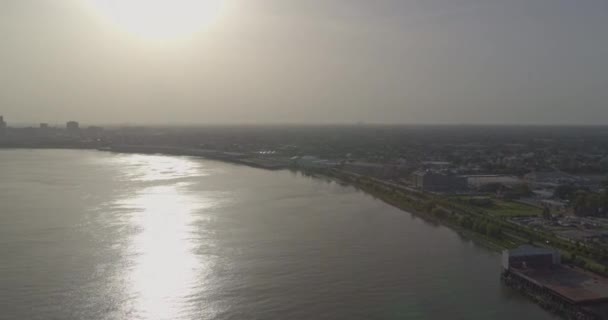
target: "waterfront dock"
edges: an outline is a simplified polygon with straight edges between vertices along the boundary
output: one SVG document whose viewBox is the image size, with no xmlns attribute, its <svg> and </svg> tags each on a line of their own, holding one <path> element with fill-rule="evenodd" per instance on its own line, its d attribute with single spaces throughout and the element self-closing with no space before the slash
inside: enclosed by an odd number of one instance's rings
<svg viewBox="0 0 608 320">
<path fill-rule="evenodd" d="M 502 264 L 503 270 L 501 278 L 505 284 L 520 291 L 543 307 L 566 319 L 587 320 L 595 320 L 608 319 L 608 279 L 579 268 L 561 264 L 560 254 L 558 250 L 527 246 L 523 246 L 515 250 L 504 250 Z"/>
</svg>

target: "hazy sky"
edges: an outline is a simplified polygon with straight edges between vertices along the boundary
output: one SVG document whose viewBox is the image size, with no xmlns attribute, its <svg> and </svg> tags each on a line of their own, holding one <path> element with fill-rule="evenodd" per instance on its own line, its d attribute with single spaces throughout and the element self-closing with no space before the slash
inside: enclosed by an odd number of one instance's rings
<svg viewBox="0 0 608 320">
<path fill-rule="evenodd" d="M 61 123 L 73 118 L 85 123 L 256 123 L 298 122 L 302 123 L 365 122 L 412 123 L 553 123 L 608 124 L 608 0 L 224 0 L 224 8 L 214 22 L 192 37 L 157 41 L 137 37 L 116 26 L 107 16 L 92 9 L 87 0 L 0 0 L 0 111 L 9 121 Z"/>
</svg>

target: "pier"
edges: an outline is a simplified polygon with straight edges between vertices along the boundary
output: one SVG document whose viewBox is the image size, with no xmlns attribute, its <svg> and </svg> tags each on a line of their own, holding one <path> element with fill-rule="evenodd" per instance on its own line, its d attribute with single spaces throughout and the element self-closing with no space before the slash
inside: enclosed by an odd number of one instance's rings
<svg viewBox="0 0 608 320">
<path fill-rule="evenodd" d="M 608 319 L 608 279 L 581 269 L 561 264 L 560 254 L 558 250 L 529 246 L 523 246 L 513 250 L 504 250 L 502 260 L 502 280 L 506 285 L 519 291 L 533 300 L 544 308 L 566 319 L 579 320 L 593 320 Z"/>
</svg>

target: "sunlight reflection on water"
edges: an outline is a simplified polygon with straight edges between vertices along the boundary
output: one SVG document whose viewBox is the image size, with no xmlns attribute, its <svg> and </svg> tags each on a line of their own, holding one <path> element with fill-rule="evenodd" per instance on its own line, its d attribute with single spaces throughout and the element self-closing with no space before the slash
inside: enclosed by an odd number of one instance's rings
<svg viewBox="0 0 608 320">
<path fill-rule="evenodd" d="M 190 177 L 205 176 L 209 173 L 202 167 L 201 163 L 186 157 L 173 157 L 158 155 L 137 155 L 122 156 L 114 159 L 125 169 L 124 179 L 130 181 L 160 181 L 183 178 Z"/>
<path fill-rule="evenodd" d="M 128 223 L 135 230 L 129 243 L 126 253 L 130 260 L 126 278 L 128 296 L 131 301 L 129 313 L 140 319 L 175 319 L 180 312 L 188 309 L 188 297 L 197 294 L 204 285 L 205 274 L 210 272 L 211 260 L 195 254 L 199 240 L 196 235 L 197 229 L 196 224 L 200 211 L 214 205 L 213 200 L 199 194 L 195 195 L 188 190 L 189 183 L 184 182 L 174 183 L 166 183 L 162 185 L 144 188 L 136 193 L 133 197 L 121 200 L 117 204 L 120 208 L 128 210 L 130 218 Z M 125 159 L 137 168 L 134 173 L 144 181 L 161 180 L 201 175 L 198 164 L 187 159 L 173 158 L 158 156 L 138 156 Z"/>
</svg>

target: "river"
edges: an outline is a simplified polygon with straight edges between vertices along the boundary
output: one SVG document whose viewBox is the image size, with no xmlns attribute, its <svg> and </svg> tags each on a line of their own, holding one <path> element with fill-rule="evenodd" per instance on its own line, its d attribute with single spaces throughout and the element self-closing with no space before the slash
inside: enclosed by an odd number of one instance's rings
<svg viewBox="0 0 608 320">
<path fill-rule="evenodd" d="M 554 319 L 539 307 L 499 283 L 500 255 L 462 238 L 449 228 L 431 224 L 379 201 L 351 187 L 286 171 L 273 172 L 194 158 L 153 155 L 117 154 L 93 151 L 51 150 L 9 150 L 0 150 L 0 319 L 382 319 Z"/>
</svg>

